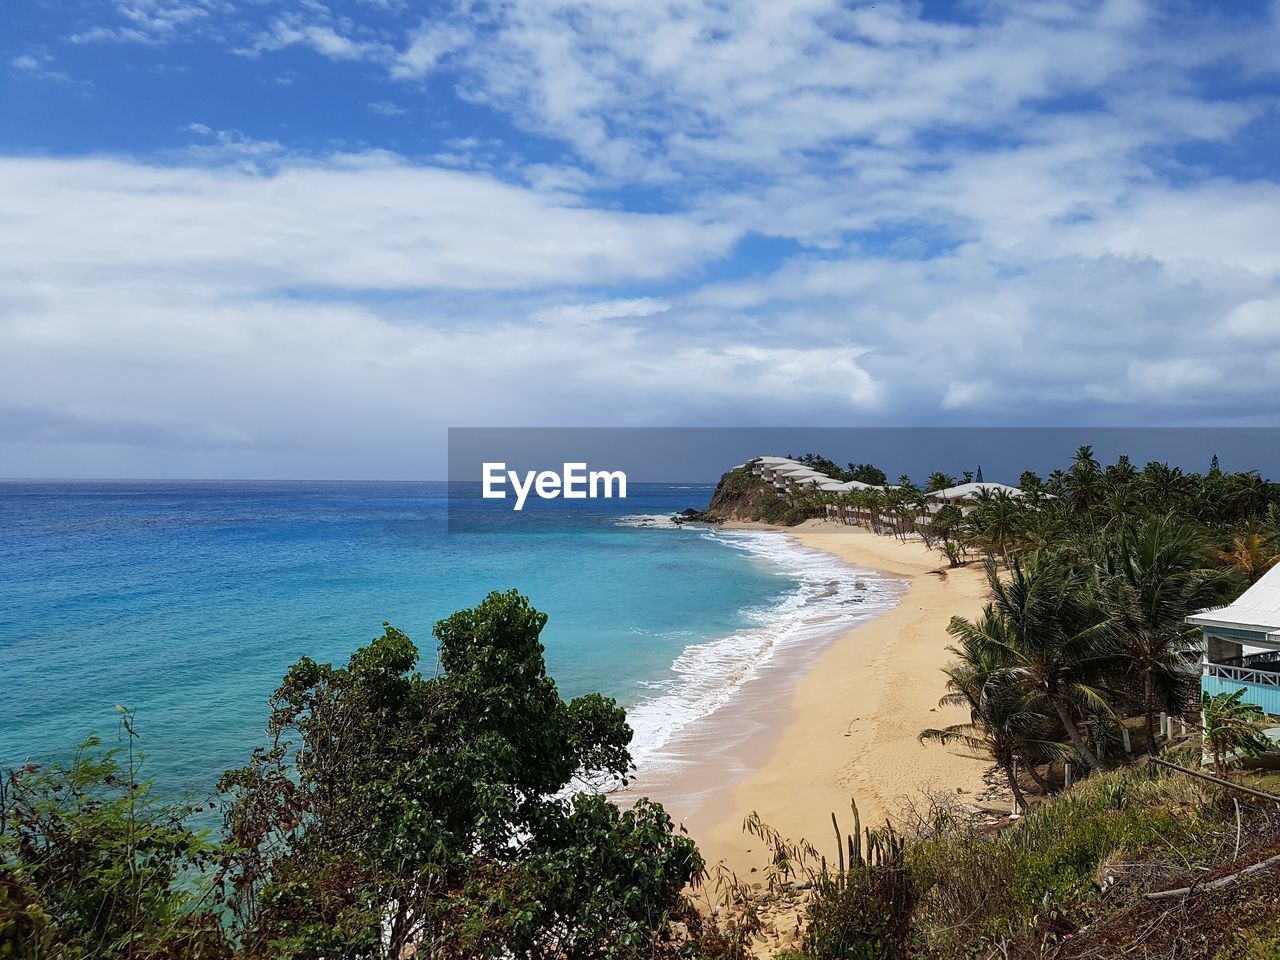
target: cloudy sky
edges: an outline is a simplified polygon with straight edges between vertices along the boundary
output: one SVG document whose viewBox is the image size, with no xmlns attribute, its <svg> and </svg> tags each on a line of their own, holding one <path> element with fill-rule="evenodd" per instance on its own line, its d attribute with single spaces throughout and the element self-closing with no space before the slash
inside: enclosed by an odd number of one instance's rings
<svg viewBox="0 0 1280 960">
<path fill-rule="evenodd" d="M 1280 424 L 1280 0 L 911 0 L 626 0 L 427 3 L 387 0 L 5 0 L 0 30 L 0 476 L 440 477 L 447 425 Z"/>
</svg>

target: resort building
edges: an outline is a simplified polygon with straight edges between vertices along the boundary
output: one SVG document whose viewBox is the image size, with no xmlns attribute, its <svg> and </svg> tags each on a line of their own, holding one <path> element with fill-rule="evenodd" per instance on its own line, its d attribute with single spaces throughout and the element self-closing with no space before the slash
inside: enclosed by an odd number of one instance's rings
<svg viewBox="0 0 1280 960">
<path fill-rule="evenodd" d="M 941 505 L 952 504 L 960 505 L 971 504 L 979 499 L 985 494 L 992 494 L 1003 492 L 1012 497 L 1021 497 L 1025 494 L 1019 487 L 994 482 L 968 482 L 928 493 L 926 498 Z"/>
<path fill-rule="evenodd" d="M 749 466 L 753 474 L 768 482 L 774 482 L 776 473 L 781 468 L 799 468 L 806 469 L 804 465 L 790 459 L 779 457 L 758 457 L 747 461 L 743 466 Z"/>
<path fill-rule="evenodd" d="M 1212 695 L 1245 689 L 1243 700 L 1258 705 L 1269 715 L 1280 716 L 1280 566 L 1275 566 L 1235 601 L 1224 607 L 1202 611 L 1188 618 L 1188 622 L 1203 628 L 1204 652 L 1201 669 L 1201 689 Z"/>
<path fill-rule="evenodd" d="M 997 494 L 1020 498 L 1027 495 L 1020 488 L 1006 484 L 979 481 L 968 482 L 925 494 L 924 501 L 909 512 L 898 509 L 883 516 L 870 507 L 855 505 L 846 498 L 825 504 L 825 513 L 828 519 L 881 529 L 889 522 L 897 532 L 916 532 L 931 521 L 934 515 L 946 505 L 954 504 L 967 514 L 985 497 Z M 791 458 L 772 456 L 756 456 L 733 468 L 748 470 L 781 493 L 803 492 L 839 495 L 861 490 L 897 490 L 893 485 L 878 486 L 854 480 L 840 481 Z"/>
</svg>

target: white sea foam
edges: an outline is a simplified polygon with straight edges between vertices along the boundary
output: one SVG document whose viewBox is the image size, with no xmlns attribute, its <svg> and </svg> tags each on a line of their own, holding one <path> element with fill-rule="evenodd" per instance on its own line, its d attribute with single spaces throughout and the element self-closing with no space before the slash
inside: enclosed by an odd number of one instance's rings
<svg viewBox="0 0 1280 960">
<path fill-rule="evenodd" d="M 725 705 L 746 682 L 757 676 L 768 663 L 781 655 L 814 651 L 838 633 L 895 607 L 904 583 L 871 570 L 852 567 L 830 555 L 798 545 L 788 537 L 772 531 L 727 531 L 690 525 L 685 533 L 706 537 L 743 552 L 767 570 L 799 582 L 776 605 L 743 611 L 751 626 L 724 638 L 689 644 L 672 664 L 672 677 L 659 692 L 628 709 L 628 719 L 635 733 L 631 750 L 641 774 L 663 766 L 663 748 L 679 732 Z M 624 526 L 657 526 L 653 524 L 626 523 L 640 518 L 624 518 Z"/>
<path fill-rule="evenodd" d="M 671 514 L 642 514 L 619 517 L 615 525 L 625 527 L 642 527 L 672 529 L 677 529 L 681 527 L 682 523 L 677 523 Z"/>
</svg>

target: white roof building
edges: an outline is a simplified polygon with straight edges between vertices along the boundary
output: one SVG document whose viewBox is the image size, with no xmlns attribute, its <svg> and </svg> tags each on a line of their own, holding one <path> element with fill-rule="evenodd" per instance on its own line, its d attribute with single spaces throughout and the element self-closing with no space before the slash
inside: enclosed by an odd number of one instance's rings
<svg viewBox="0 0 1280 960">
<path fill-rule="evenodd" d="M 970 482 L 927 493 L 927 497 L 948 502 L 970 500 L 977 499 L 984 491 L 993 493 L 1002 491 L 1013 497 L 1020 497 L 1025 495 L 1020 488 L 1004 484 L 991 482 Z"/>
<path fill-rule="evenodd" d="M 793 464 L 803 466 L 799 462 L 789 458 L 773 456 L 758 456 L 747 461 L 748 464 L 760 463 L 767 464 Z"/>
<path fill-rule="evenodd" d="M 1202 611 L 1187 618 L 1189 623 L 1202 627 L 1204 638 L 1204 653 L 1201 669 L 1201 690 L 1210 695 L 1242 693 L 1243 702 L 1255 704 L 1270 716 L 1280 716 L 1280 566 L 1275 566 L 1236 600 L 1226 606 Z"/>
<path fill-rule="evenodd" d="M 1280 564 L 1273 567 L 1231 604 L 1219 608 L 1206 610 L 1189 617 L 1187 622 L 1207 628 L 1211 632 L 1231 631 L 1228 635 L 1249 634 L 1241 639 L 1251 644 L 1274 644 L 1280 649 Z"/>
</svg>

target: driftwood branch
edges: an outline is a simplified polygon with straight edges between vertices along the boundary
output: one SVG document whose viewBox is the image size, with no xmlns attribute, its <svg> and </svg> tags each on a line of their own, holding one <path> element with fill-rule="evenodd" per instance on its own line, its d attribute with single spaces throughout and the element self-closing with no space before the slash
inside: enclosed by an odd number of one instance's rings
<svg viewBox="0 0 1280 960">
<path fill-rule="evenodd" d="M 1175 889 L 1144 894 L 1147 900 L 1163 900 L 1184 897 L 1197 892 L 1210 892 L 1224 888 L 1248 875 L 1264 872 L 1280 867 L 1280 855 L 1276 855 L 1221 878 L 1205 883 Z"/>
<path fill-rule="evenodd" d="M 1148 757 L 1147 762 L 1214 783 L 1232 790 L 1265 800 L 1280 803 L 1280 796 L 1243 786 L 1224 779 L 1194 770 L 1153 757 Z"/>
</svg>

